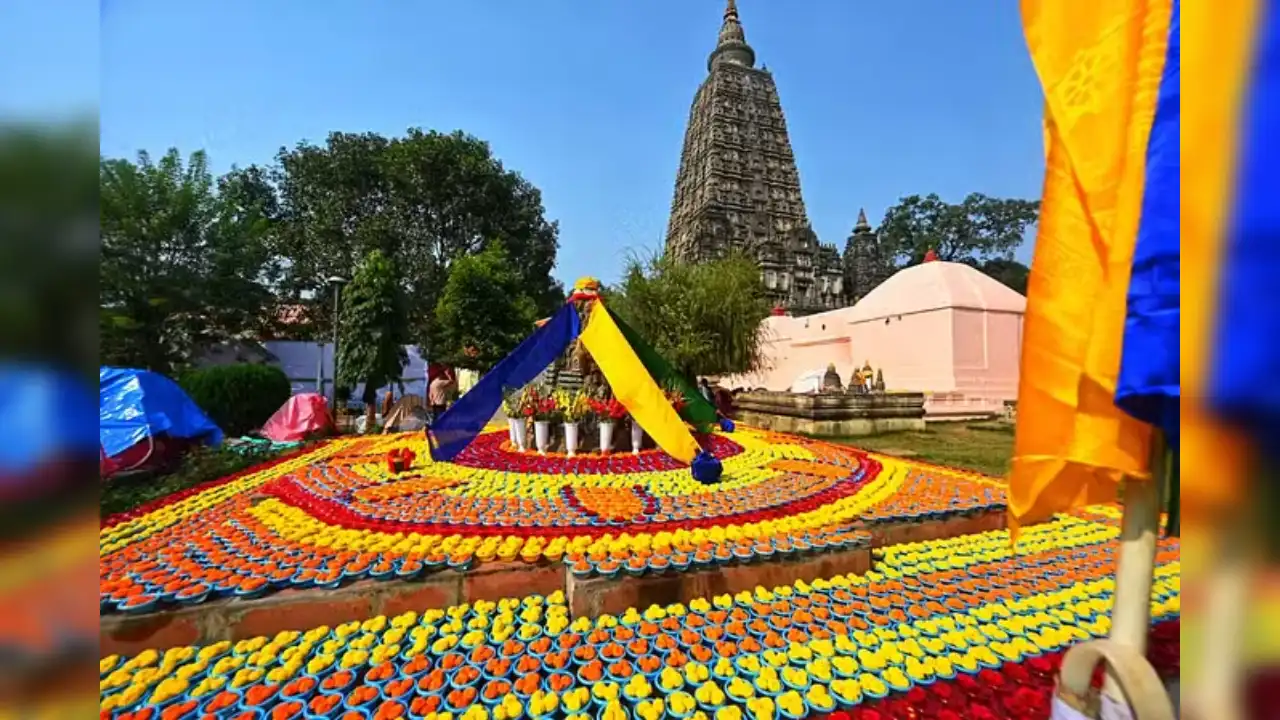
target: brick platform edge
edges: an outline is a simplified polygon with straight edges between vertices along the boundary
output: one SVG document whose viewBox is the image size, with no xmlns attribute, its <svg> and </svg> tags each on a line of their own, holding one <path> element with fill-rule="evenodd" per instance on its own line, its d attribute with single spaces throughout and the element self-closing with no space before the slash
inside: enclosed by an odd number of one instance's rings
<svg viewBox="0 0 1280 720">
<path fill-rule="evenodd" d="M 620 614 L 630 607 L 645 608 L 652 604 L 687 603 L 695 598 L 751 590 L 760 585 L 768 588 L 840 574 L 866 572 L 871 566 L 870 546 L 854 549 L 808 556 L 800 558 L 768 561 L 728 566 L 712 570 L 701 570 L 647 577 L 592 578 L 584 580 L 569 576 L 568 581 L 568 599 L 572 616 L 596 617 L 603 614 Z"/>
<path fill-rule="evenodd" d="M 855 524 L 855 528 L 864 529 L 872 534 L 872 548 L 898 544 L 922 542 L 998 530 L 1007 529 L 1007 513 L 1003 510 L 989 510 L 966 516 L 962 515 L 946 519 L 927 522 L 900 522 L 892 521 Z"/>
<path fill-rule="evenodd" d="M 468 601 L 492 600 L 565 590 L 573 616 L 593 617 L 657 603 L 687 602 L 695 598 L 752 589 L 758 585 L 768 588 L 840 574 L 867 572 L 872 566 L 871 547 L 661 576 L 576 579 L 560 564 L 490 563 L 466 573 L 444 571 L 417 581 L 363 581 L 333 590 L 287 590 L 254 600 L 223 599 L 188 608 L 139 616 L 110 615 L 100 618 L 100 651 L 103 656 L 113 654 L 131 655 L 148 648 L 162 650 L 171 647 L 273 635 L 283 630 L 302 630 L 375 616 L 446 607 Z M 944 538 L 1005 528 L 1003 511 L 922 523 L 875 523 L 862 526 L 872 534 L 872 547 Z"/>
</svg>

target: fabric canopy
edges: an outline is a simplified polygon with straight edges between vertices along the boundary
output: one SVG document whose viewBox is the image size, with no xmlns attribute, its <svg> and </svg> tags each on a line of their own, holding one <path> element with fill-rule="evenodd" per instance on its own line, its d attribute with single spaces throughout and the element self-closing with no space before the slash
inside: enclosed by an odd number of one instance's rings
<svg viewBox="0 0 1280 720">
<path fill-rule="evenodd" d="M 548 322 L 539 328 L 478 381 L 475 386 L 450 407 L 431 427 L 437 444 L 431 451 L 433 459 L 440 461 L 452 460 L 467 447 L 486 426 L 500 408 L 505 390 L 520 388 L 531 382 L 564 351 L 579 336 L 580 326 L 578 315 L 571 304 L 565 304 Z"/>
</svg>

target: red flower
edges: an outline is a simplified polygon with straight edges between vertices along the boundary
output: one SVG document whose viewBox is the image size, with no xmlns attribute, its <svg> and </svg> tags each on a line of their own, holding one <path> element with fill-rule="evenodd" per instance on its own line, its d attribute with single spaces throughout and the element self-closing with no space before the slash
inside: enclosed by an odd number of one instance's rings
<svg viewBox="0 0 1280 720">
<path fill-rule="evenodd" d="M 994 670 L 988 669 L 984 669 L 979 672 L 978 678 L 981 684 L 993 689 L 997 690 L 1004 686 L 1005 682 L 1004 676 Z"/>
<path fill-rule="evenodd" d="M 970 705 L 968 711 L 967 720 L 999 720 L 999 717 L 988 707 L 981 705 Z"/>
</svg>

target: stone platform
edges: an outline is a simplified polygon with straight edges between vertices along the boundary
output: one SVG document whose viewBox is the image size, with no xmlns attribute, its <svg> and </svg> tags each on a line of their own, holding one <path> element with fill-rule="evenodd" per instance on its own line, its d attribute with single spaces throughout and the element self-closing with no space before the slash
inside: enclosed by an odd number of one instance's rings
<svg viewBox="0 0 1280 720">
<path fill-rule="evenodd" d="M 801 394 L 767 391 L 752 391 L 736 395 L 733 402 L 735 419 L 744 424 L 773 431 L 821 437 L 855 437 L 895 431 L 921 431 L 925 429 L 925 395 L 917 392 L 858 394 L 829 393 Z"/>
<path fill-rule="evenodd" d="M 770 561 L 655 576 L 577 579 L 562 564 L 488 563 L 466 573 L 445 570 L 415 581 L 361 581 L 332 590 L 285 590 L 256 600 L 224 599 L 175 610 L 139 615 L 104 615 L 100 620 L 100 653 L 134 654 L 148 648 L 160 650 L 178 646 L 273 635 L 283 630 L 303 630 L 376 616 L 446 607 L 466 602 L 565 591 L 573 615 L 590 617 L 637 608 L 753 589 L 758 585 L 766 588 L 841 574 L 862 573 L 872 568 L 872 548 L 892 544 L 930 540 L 1005 528 L 1004 512 L 986 512 L 925 523 L 893 521 L 855 525 L 871 533 L 871 546 Z"/>
</svg>

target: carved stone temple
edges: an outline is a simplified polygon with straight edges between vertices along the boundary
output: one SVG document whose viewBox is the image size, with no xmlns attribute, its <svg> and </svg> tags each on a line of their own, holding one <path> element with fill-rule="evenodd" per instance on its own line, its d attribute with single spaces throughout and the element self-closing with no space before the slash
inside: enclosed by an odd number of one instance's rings
<svg viewBox="0 0 1280 720">
<path fill-rule="evenodd" d="M 768 69 L 755 67 L 755 52 L 747 43 L 734 0 L 728 0 L 717 45 L 708 58 L 708 76 L 695 93 L 686 131 L 666 239 L 666 252 L 678 260 L 696 262 L 719 256 L 731 248 L 742 250 L 758 261 L 764 282 L 777 304 L 796 316 L 841 307 L 845 304 L 842 261 L 835 246 L 821 243 L 810 225 L 801 193 L 799 177 L 774 79 Z"/>
</svg>

